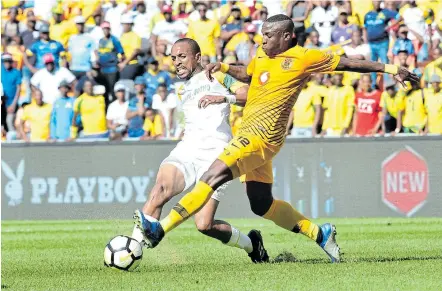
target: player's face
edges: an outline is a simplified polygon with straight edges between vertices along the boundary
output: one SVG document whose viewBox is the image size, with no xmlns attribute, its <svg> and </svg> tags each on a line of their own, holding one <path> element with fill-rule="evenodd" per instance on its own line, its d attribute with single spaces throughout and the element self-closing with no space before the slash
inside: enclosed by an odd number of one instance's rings
<svg viewBox="0 0 442 291">
<path fill-rule="evenodd" d="M 177 76 L 181 79 L 188 79 L 192 74 L 197 67 L 201 60 L 201 53 L 193 54 L 192 49 L 189 44 L 185 43 L 186 42 L 182 42 L 173 45 L 171 53 L 171 57 L 174 65 L 176 69 Z"/>
<path fill-rule="evenodd" d="M 292 33 L 284 32 L 280 24 L 276 23 L 271 23 L 265 22 L 262 28 L 263 39 L 262 43 L 262 47 L 265 53 L 270 57 L 275 56 L 287 50 L 289 47 L 292 40 Z"/>
</svg>

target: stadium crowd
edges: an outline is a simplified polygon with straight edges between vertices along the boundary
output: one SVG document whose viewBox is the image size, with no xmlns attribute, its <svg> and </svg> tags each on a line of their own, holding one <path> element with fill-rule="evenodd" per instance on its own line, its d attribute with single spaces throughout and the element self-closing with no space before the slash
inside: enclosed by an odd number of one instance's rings
<svg viewBox="0 0 442 291">
<path fill-rule="evenodd" d="M 182 81 L 176 77 L 170 54 L 172 43 L 184 36 L 197 40 L 201 48 L 203 65 L 220 60 L 229 64 L 248 64 L 262 40 L 261 27 L 266 18 L 282 12 L 292 18 L 295 25 L 294 35 L 299 45 L 324 50 L 356 59 L 378 61 L 405 66 L 423 77 L 421 84 L 402 86 L 382 74 L 363 75 L 354 73 L 316 75 L 305 85 L 290 115 L 287 135 L 295 137 L 330 136 L 368 136 L 387 133 L 442 134 L 442 43 L 442 0 L 416 0 L 381 1 L 361 0 L 334 1 L 251 0 L 241 1 L 199 1 L 177 0 L 173 1 L 135 0 L 56 0 L 34 1 L 2 0 L 2 65 L 1 72 L 2 94 L 2 141 L 64 141 L 91 138 L 179 139 L 183 132 L 183 118 L 175 89 Z M 241 123 L 242 107 L 233 106 L 230 119 L 234 133 Z"/>
</svg>

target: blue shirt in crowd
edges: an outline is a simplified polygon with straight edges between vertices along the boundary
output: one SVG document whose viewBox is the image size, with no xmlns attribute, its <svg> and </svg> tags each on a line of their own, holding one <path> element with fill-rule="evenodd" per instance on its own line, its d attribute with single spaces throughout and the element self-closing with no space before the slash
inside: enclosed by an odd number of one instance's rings
<svg viewBox="0 0 442 291">
<path fill-rule="evenodd" d="M 365 15 L 364 24 L 365 29 L 366 27 L 368 40 L 370 42 L 377 42 L 381 41 L 388 40 L 388 32 L 385 30 L 389 21 L 395 19 L 397 19 L 401 16 L 395 11 L 387 9 L 383 9 L 379 12 L 377 11 L 371 11 Z"/>
<path fill-rule="evenodd" d="M 101 71 L 104 73 L 116 73 L 118 70 L 118 54 L 124 54 L 123 48 L 119 40 L 115 36 L 111 35 L 109 39 L 104 38 L 100 39 L 98 46 L 98 61 L 101 67 Z"/>
<path fill-rule="evenodd" d="M 168 73 L 164 71 L 160 71 L 156 74 L 153 73 L 148 71 L 149 72 L 144 73 L 143 77 L 145 78 L 146 84 L 146 99 L 148 99 L 152 100 L 153 96 L 156 92 L 159 85 L 160 84 L 166 84 L 166 85 L 169 91 L 170 89 L 171 83 L 172 81 L 170 76 L 169 73 Z"/>
<path fill-rule="evenodd" d="M 401 51 L 407 51 L 409 55 L 411 55 L 415 54 L 414 47 L 411 40 L 398 38 L 395 43 L 392 51 L 394 55 L 399 55 L 397 54 Z"/>
<path fill-rule="evenodd" d="M 1 82 L 3 87 L 3 91 L 6 99 L 6 107 L 9 107 L 12 103 L 17 92 L 17 85 L 20 85 L 22 82 L 22 76 L 19 70 L 12 68 L 8 70 L 4 67 L 3 63 L 2 62 L 1 71 Z"/>
<path fill-rule="evenodd" d="M 86 72 L 91 69 L 91 57 L 95 49 L 95 41 L 90 35 L 86 34 L 78 34 L 70 37 L 68 45 L 69 49 L 69 52 L 71 56 L 70 69 L 73 71 Z"/>
<path fill-rule="evenodd" d="M 36 57 L 36 62 L 35 67 L 38 69 L 44 68 L 45 65 L 43 60 L 43 56 L 46 54 L 51 53 L 54 57 L 56 66 L 57 65 L 59 64 L 59 59 L 61 52 L 64 52 L 65 50 L 63 46 L 60 42 L 54 40 L 44 41 L 40 39 L 33 43 L 28 50 Z"/>
<path fill-rule="evenodd" d="M 70 136 L 70 129 L 72 121 L 74 114 L 74 103 L 75 99 L 70 97 L 60 97 L 54 102 L 51 116 L 50 127 L 50 133 L 51 139 L 64 140 L 68 139 Z"/>
<path fill-rule="evenodd" d="M 128 136 L 132 138 L 142 137 L 144 134 L 143 126 L 144 124 L 144 118 L 138 115 L 128 120 Z M 134 112 L 138 110 L 137 106 L 138 100 L 139 99 L 135 96 L 129 99 L 128 108 L 129 111 Z"/>
</svg>

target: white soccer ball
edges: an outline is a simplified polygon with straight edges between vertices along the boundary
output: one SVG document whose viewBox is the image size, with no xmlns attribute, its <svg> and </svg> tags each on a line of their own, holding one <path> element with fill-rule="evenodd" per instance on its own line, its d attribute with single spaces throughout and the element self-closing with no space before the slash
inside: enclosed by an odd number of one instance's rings
<svg viewBox="0 0 442 291">
<path fill-rule="evenodd" d="M 105 266 L 125 271 L 132 271 L 136 269 L 139 265 L 141 261 L 143 253 L 141 244 L 133 238 L 126 236 L 122 235 L 118 235 L 110 240 L 106 246 L 104 250 L 104 264 Z"/>
</svg>

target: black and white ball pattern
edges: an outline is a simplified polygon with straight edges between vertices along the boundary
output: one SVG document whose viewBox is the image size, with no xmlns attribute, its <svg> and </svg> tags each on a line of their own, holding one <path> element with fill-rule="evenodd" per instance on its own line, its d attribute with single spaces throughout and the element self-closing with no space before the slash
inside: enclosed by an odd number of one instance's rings
<svg viewBox="0 0 442 291">
<path fill-rule="evenodd" d="M 110 240 L 106 246 L 104 252 L 104 265 L 108 267 L 115 268 L 121 270 L 128 271 L 132 271 L 136 269 L 140 263 L 143 255 L 142 248 L 141 244 L 137 241 L 131 237 L 122 235 L 118 235 Z"/>
</svg>

